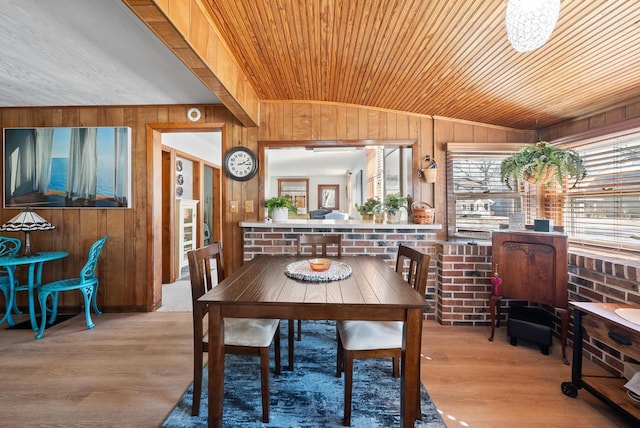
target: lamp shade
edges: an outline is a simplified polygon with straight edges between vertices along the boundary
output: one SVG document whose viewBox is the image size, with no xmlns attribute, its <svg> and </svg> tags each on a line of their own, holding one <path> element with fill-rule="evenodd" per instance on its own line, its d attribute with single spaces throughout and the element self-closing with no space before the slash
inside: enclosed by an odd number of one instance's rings
<svg viewBox="0 0 640 428">
<path fill-rule="evenodd" d="M 0 227 L 0 231 L 24 232 L 31 231 L 43 231 L 56 229 L 53 225 L 36 213 L 30 210 L 30 208 L 26 208 L 26 209 L 8 221 Z"/>
<path fill-rule="evenodd" d="M 514 49 L 520 52 L 526 52 L 535 50 L 544 45 L 550 37 L 554 29 L 558 19 L 560 8 L 560 0 L 509 0 L 507 7 L 506 18 L 506 22 L 507 36 Z"/>
</svg>

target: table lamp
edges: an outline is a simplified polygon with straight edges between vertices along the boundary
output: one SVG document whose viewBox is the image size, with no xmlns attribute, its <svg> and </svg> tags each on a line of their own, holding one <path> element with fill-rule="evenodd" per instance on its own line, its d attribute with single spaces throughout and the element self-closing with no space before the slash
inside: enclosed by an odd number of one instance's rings
<svg viewBox="0 0 640 428">
<path fill-rule="evenodd" d="M 29 206 L 26 209 L 1 226 L 0 231 L 4 231 L 17 232 L 21 231 L 25 232 L 25 242 L 24 249 L 20 256 L 28 256 L 37 255 L 37 253 L 32 252 L 30 240 L 30 231 L 42 231 L 56 229 L 53 225 L 31 210 Z"/>
</svg>

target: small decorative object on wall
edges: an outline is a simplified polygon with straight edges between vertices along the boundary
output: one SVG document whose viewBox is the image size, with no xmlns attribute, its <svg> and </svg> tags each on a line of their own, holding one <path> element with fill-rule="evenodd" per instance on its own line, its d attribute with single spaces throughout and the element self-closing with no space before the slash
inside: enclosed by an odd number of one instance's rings
<svg viewBox="0 0 640 428">
<path fill-rule="evenodd" d="M 36 208 L 130 208 L 131 180 L 131 130 L 127 127 L 47 127 L 41 128 L 4 128 L 4 208 L 21 208 L 30 206 Z"/>
<path fill-rule="evenodd" d="M 339 210 L 339 185 L 318 185 L 318 209 Z"/>
<path fill-rule="evenodd" d="M 556 184 L 563 185 L 565 178 L 569 178 L 572 182 L 569 187 L 573 188 L 586 177 L 587 172 L 582 159 L 578 153 L 571 149 L 562 149 L 542 141 L 532 145 L 523 146 L 517 153 L 504 159 L 501 163 L 501 180 L 509 189 L 513 189 L 511 181 L 526 181 L 532 184 L 548 184 L 555 180 Z"/>
<path fill-rule="evenodd" d="M 435 183 L 436 181 L 438 169 L 437 171 L 437 164 L 430 155 L 426 155 L 424 161 L 427 165 L 423 168 L 418 170 L 417 174 L 419 178 L 424 178 L 427 183 Z"/>
<path fill-rule="evenodd" d="M 183 161 L 179 159 L 176 162 L 176 171 L 178 172 L 182 172 L 183 168 Z"/>
<path fill-rule="evenodd" d="M 176 179 L 177 184 L 179 185 L 183 185 L 184 183 L 184 176 L 181 174 L 177 174 Z"/>
</svg>

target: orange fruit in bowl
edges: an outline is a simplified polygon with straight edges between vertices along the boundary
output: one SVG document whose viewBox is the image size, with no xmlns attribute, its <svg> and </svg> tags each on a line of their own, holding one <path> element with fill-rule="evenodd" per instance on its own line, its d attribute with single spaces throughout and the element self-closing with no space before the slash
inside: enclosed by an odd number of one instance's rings
<svg viewBox="0 0 640 428">
<path fill-rule="evenodd" d="M 331 264 L 331 260 L 324 258 L 316 258 L 314 259 L 310 259 L 309 262 L 310 267 L 313 271 L 320 272 L 326 271 L 330 268 Z"/>
</svg>

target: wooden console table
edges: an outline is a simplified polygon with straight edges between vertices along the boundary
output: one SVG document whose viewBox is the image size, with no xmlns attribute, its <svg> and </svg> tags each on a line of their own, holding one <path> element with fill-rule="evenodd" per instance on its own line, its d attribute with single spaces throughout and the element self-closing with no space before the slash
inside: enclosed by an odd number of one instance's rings
<svg viewBox="0 0 640 428">
<path fill-rule="evenodd" d="M 567 310 L 568 298 L 567 284 L 568 280 L 568 264 L 567 235 L 551 232 L 515 231 L 495 231 L 492 235 L 492 258 L 493 272 L 498 272 L 503 281 L 500 287 L 500 295 L 491 297 L 489 303 L 492 330 L 489 340 L 493 340 L 496 326 L 500 325 L 500 313 L 501 299 L 506 298 L 520 300 L 552 306 L 559 312 L 561 319 L 561 333 L 562 355 L 563 362 L 567 365 L 566 348 L 569 324 L 569 318 Z"/>
<path fill-rule="evenodd" d="M 562 382 L 561 387 L 564 394 L 573 398 L 577 397 L 579 388 L 583 388 L 598 398 L 636 421 L 640 423 L 640 404 L 634 401 L 627 395 L 624 386 L 626 379 L 618 376 L 586 376 L 582 373 L 583 351 L 583 340 L 584 336 L 593 338 L 612 348 L 620 350 L 633 359 L 640 360 L 640 325 L 627 321 L 616 314 L 615 310 L 619 308 L 630 307 L 629 305 L 609 303 L 570 302 L 575 309 L 574 313 L 573 362 L 571 376 L 571 382 Z"/>
</svg>

